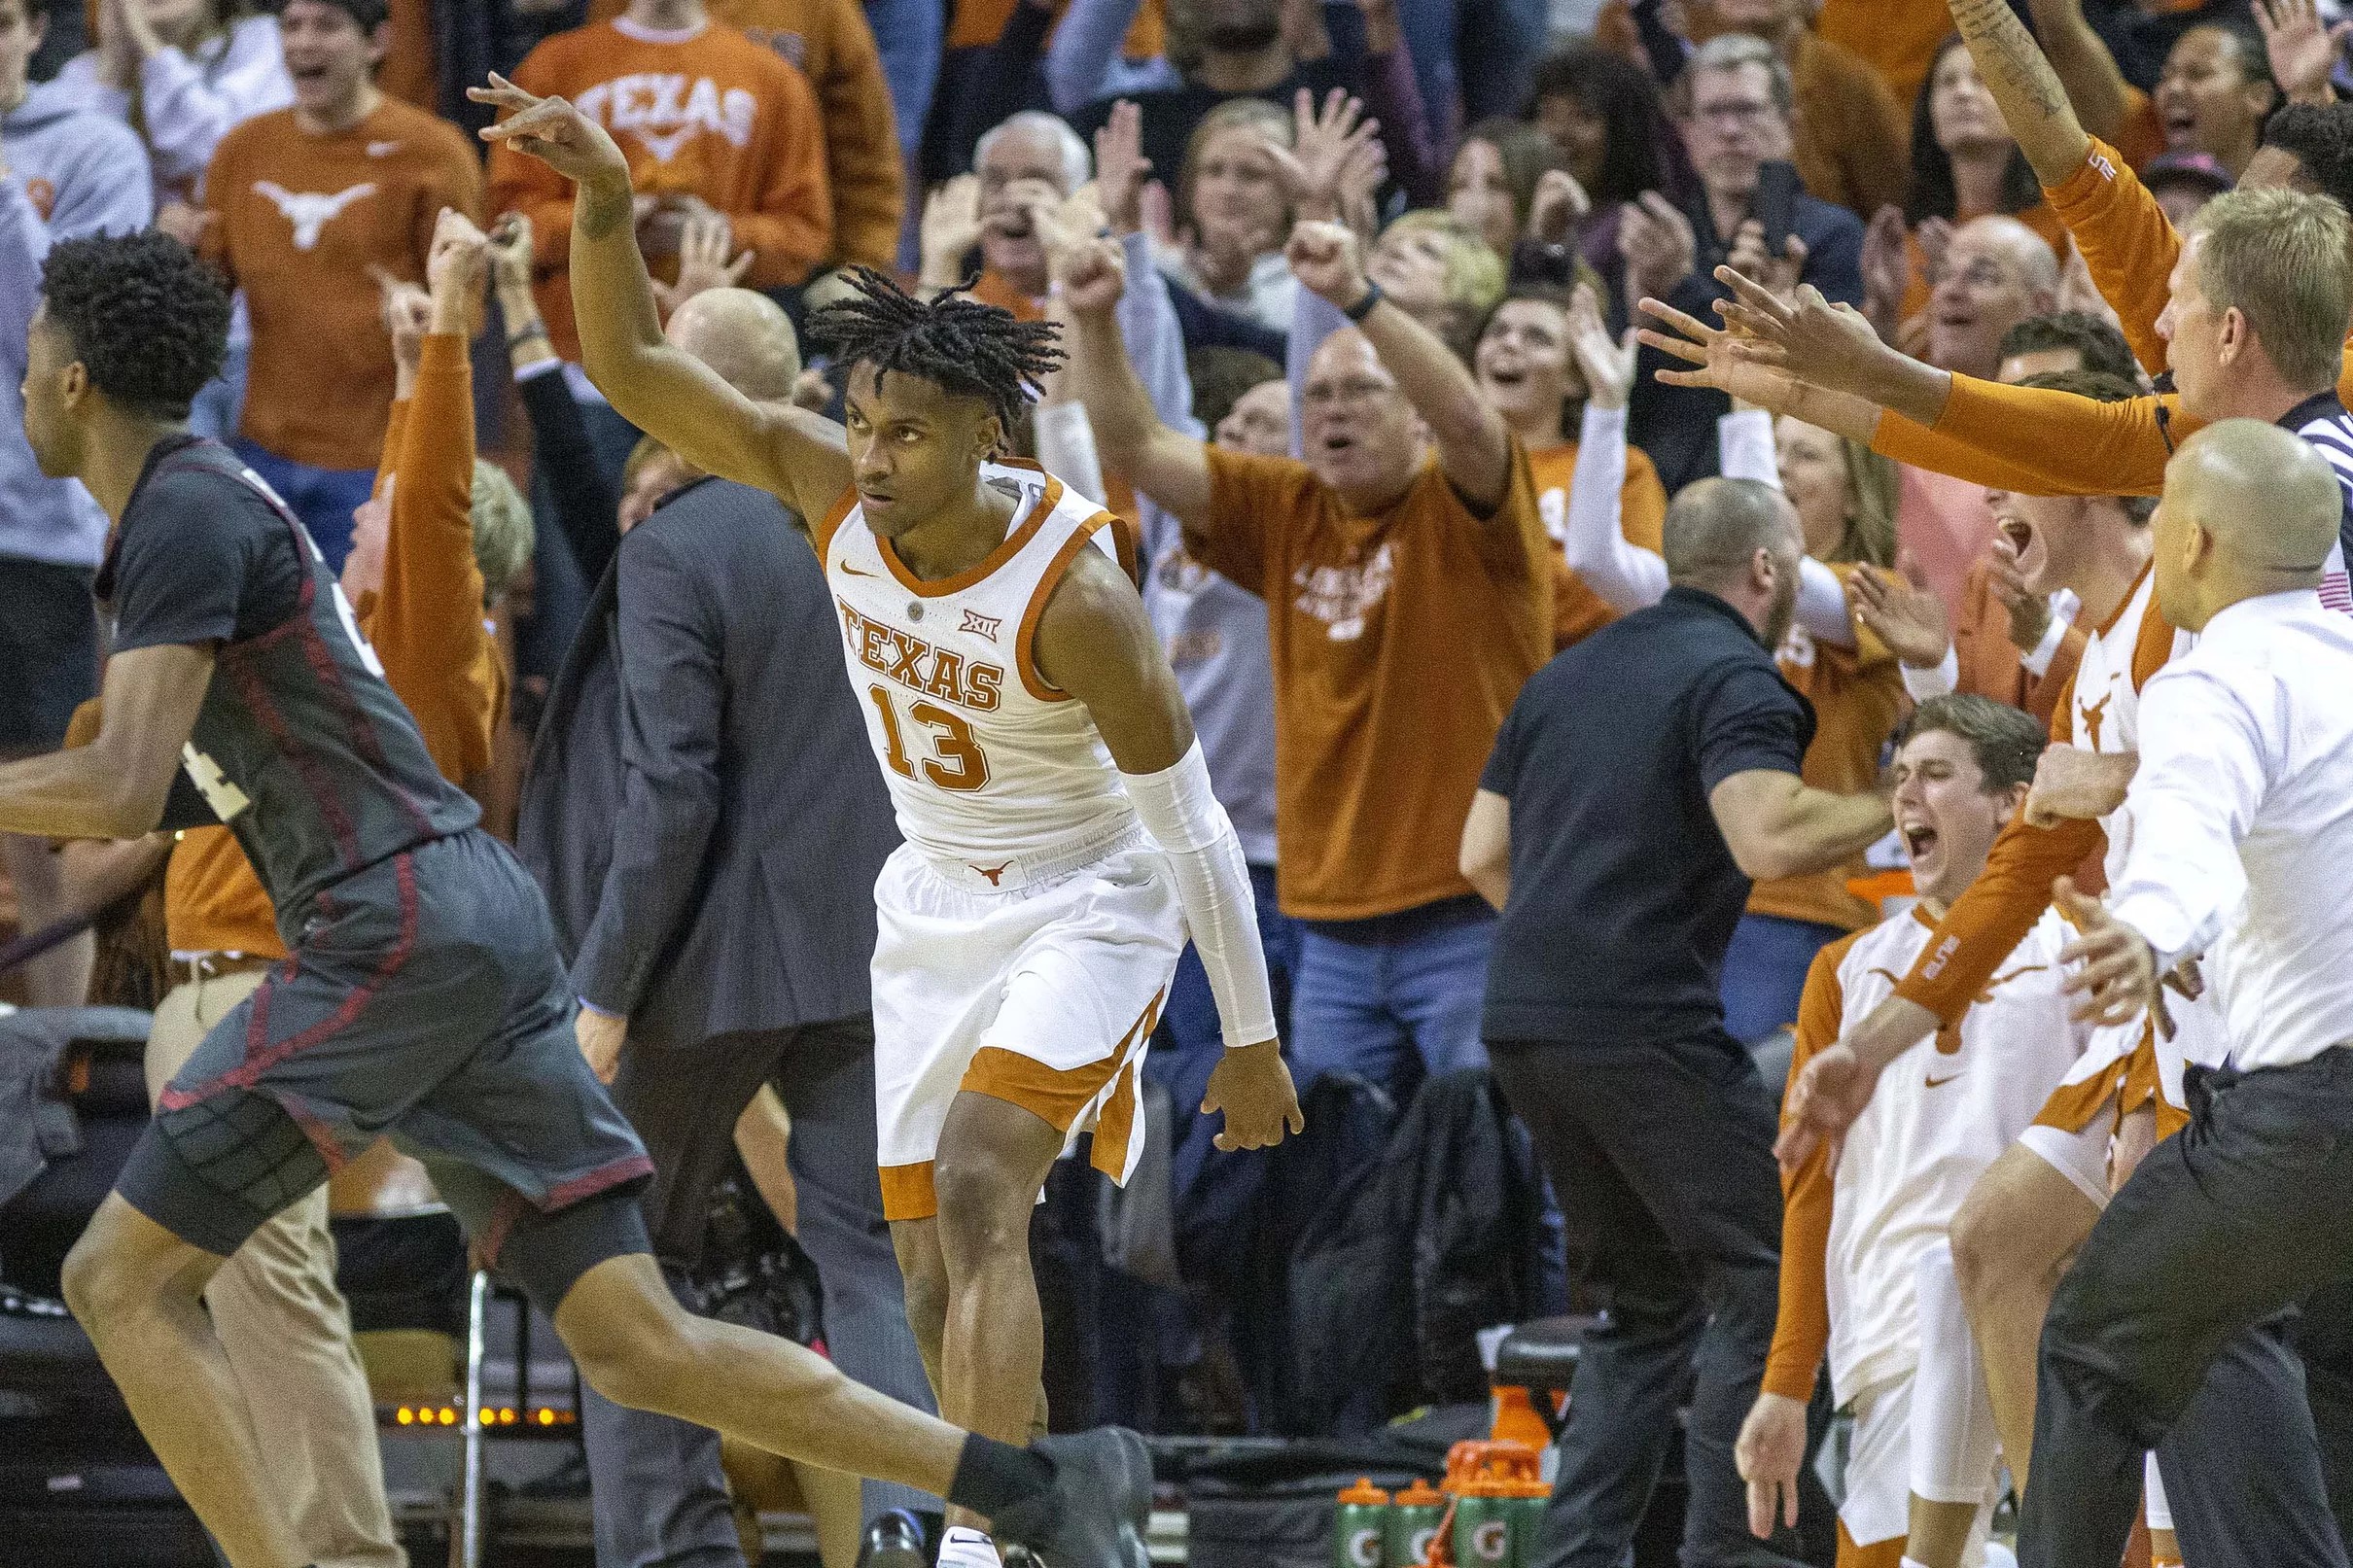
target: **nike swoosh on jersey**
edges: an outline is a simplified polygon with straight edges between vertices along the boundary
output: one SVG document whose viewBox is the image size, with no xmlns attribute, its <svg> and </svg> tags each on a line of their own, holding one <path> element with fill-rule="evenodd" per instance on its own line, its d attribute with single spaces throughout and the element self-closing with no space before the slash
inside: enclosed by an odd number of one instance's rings
<svg viewBox="0 0 2353 1568">
<path fill-rule="evenodd" d="M 1962 1074 L 1954 1073 L 1944 1077 L 1928 1076 L 1925 1081 L 1925 1087 L 1931 1089 L 1944 1086 L 1957 1079 Z"/>
<path fill-rule="evenodd" d="M 872 572 L 858 568 L 852 565 L 844 564 L 840 569 L 845 575 L 865 577 L 876 577 L 881 575 Z"/>
</svg>

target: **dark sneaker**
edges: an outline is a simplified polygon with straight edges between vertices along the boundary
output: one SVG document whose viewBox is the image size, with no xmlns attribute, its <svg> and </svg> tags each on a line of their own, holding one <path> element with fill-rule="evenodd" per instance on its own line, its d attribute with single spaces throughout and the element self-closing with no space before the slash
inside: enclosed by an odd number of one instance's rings
<svg viewBox="0 0 2353 1568">
<path fill-rule="evenodd" d="M 1030 1448 L 1052 1463 L 1056 1471 L 1053 1488 L 1036 1499 L 996 1515 L 991 1522 L 997 1540 L 1026 1547 L 1035 1554 L 1039 1568 L 1149 1568 L 1144 1541 L 1149 1525 L 1153 1480 L 1149 1453 L 1141 1438 L 1130 1430 L 1113 1427 L 1037 1440 Z"/>
<path fill-rule="evenodd" d="M 856 1568 L 931 1568 L 931 1559 L 921 1523 L 907 1512 L 895 1510 L 880 1516 L 865 1529 Z"/>
</svg>

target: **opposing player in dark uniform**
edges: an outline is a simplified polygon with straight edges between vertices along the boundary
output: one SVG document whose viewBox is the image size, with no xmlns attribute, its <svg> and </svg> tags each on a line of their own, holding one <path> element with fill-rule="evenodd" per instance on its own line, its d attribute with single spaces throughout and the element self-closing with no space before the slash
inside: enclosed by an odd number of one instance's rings
<svg viewBox="0 0 2353 1568">
<path fill-rule="evenodd" d="M 508 852 L 478 828 L 474 803 L 439 777 L 314 544 L 283 504 L 226 449 L 186 433 L 189 401 L 221 364 L 228 305 L 214 278 L 174 241 L 154 234 L 63 243 L 50 253 L 25 374 L 26 436 L 47 473 L 81 477 L 116 521 L 101 585 L 117 623 L 93 745 L 0 768 L 0 830 L 53 837 L 125 837 L 216 818 L 234 831 L 271 895 L 292 957 L 214 1030 L 160 1098 L 158 1113 L 67 1265 L 65 1291 L 152 1445 L 234 1568 L 299 1568 L 299 1549 L 261 1481 L 267 1458 L 198 1300 L 213 1272 L 260 1224 L 382 1132 L 424 1161 L 476 1245 L 548 1312 L 589 1382 L 611 1399 L 712 1427 L 777 1453 L 920 1487 L 993 1518 L 1001 1535 L 1036 1546 L 1050 1568 L 1140 1568 L 1149 1467 L 1133 1434 L 1099 1433 L 1022 1449 L 972 1436 L 860 1387 L 798 1345 L 684 1313 L 655 1270 L 634 1194 L 650 1164 L 574 1045 L 569 993 L 540 894 Z"/>
</svg>

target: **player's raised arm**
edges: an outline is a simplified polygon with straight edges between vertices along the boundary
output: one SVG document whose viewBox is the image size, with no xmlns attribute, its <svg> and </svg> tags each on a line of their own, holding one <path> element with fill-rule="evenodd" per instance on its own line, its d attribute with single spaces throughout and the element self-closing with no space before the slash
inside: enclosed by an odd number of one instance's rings
<svg viewBox="0 0 2353 1568">
<path fill-rule="evenodd" d="M 757 404 L 732 389 L 703 365 L 665 342 L 651 284 L 638 244 L 628 163 L 618 147 L 602 127 L 562 97 L 536 97 L 494 74 L 489 87 L 469 89 L 470 97 L 505 111 L 503 119 L 480 134 L 545 162 L 577 183 L 570 277 L 585 370 L 617 412 L 699 469 L 769 491 L 813 521 L 825 515 L 852 483 L 843 431 L 830 421 L 786 404 Z"/>
<path fill-rule="evenodd" d="M 210 680 L 215 656 L 210 646 L 168 645 L 118 652 L 108 661 L 101 695 L 103 719 L 93 743 L 0 767 L 0 832 L 62 839 L 130 839 L 158 828 Z"/>
<path fill-rule="evenodd" d="M 1035 651 L 1040 675 L 1086 705 L 1142 823 L 1167 857 L 1192 937 L 1216 1000 L 1227 1049 L 1211 1078 L 1202 1110 L 1224 1113 L 1225 1125 L 1215 1141 L 1220 1149 L 1270 1147 L 1306 1126 L 1288 1070 L 1282 1061 L 1247 867 L 1230 818 L 1212 791 L 1206 761 L 1176 679 L 1135 587 L 1107 555 L 1085 548 L 1054 590 L 1039 619 Z"/>
</svg>

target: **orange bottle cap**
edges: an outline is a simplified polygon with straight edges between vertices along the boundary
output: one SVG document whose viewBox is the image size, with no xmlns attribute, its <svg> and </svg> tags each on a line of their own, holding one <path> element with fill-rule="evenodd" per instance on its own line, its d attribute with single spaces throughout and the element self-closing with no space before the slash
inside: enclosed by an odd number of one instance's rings
<svg viewBox="0 0 2353 1568">
<path fill-rule="evenodd" d="M 1425 1507 L 1443 1502 L 1445 1494 L 1422 1479 L 1417 1478 L 1406 1487 L 1395 1493 L 1393 1501 L 1399 1506 L 1412 1507 Z"/>
<path fill-rule="evenodd" d="M 1339 1492 L 1336 1499 L 1340 1504 L 1359 1506 L 1380 1506 L 1388 1504 L 1391 1496 L 1386 1489 L 1376 1486 L 1366 1478 L 1360 1478 L 1355 1484 Z"/>
</svg>

